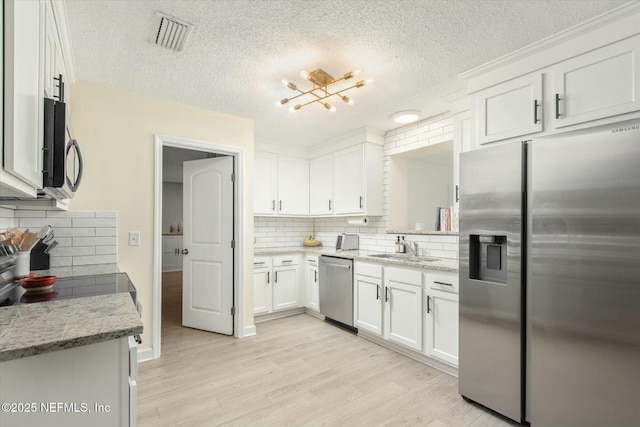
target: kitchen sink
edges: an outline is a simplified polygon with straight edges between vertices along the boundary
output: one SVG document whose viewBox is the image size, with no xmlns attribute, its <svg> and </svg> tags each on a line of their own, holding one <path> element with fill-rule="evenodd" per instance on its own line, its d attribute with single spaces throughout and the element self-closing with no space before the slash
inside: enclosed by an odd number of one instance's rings
<svg viewBox="0 0 640 427">
<path fill-rule="evenodd" d="M 384 254 L 380 254 L 368 255 L 371 257 L 383 259 L 388 259 L 401 260 L 411 262 L 431 262 L 439 260 L 438 258 L 429 257 L 421 256 L 408 255 L 396 254 L 390 254 L 386 253 Z"/>
</svg>

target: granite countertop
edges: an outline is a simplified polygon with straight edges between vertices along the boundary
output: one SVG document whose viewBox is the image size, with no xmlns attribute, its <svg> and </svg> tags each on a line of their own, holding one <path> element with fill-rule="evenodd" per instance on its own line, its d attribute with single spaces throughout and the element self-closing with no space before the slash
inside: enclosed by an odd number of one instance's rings
<svg viewBox="0 0 640 427">
<path fill-rule="evenodd" d="M 143 325 L 130 294 L 126 293 L 103 295 L 6 307 L 0 307 L 0 362 L 75 347 L 96 343 L 142 333 Z"/>
<path fill-rule="evenodd" d="M 458 260 L 444 259 L 436 259 L 433 261 L 418 261 L 409 255 L 401 254 L 393 258 L 380 258 L 372 256 L 382 254 L 380 252 L 360 250 L 342 251 L 337 251 L 335 248 L 321 247 L 285 247 L 257 249 L 253 251 L 255 256 L 266 256 L 291 253 L 326 255 L 355 260 L 371 262 L 389 265 L 397 265 L 401 266 L 443 271 L 458 272 Z M 421 257 L 425 259 L 430 257 Z"/>
</svg>

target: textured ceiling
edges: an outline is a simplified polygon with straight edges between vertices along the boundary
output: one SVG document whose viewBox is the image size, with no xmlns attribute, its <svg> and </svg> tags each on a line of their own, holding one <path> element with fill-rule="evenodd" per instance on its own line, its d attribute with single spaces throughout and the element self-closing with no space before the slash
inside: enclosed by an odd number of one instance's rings
<svg viewBox="0 0 640 427">
<path fill-rule="evenodd" d="M 623 4 L 624 0 L 317 0 L 66 0 L 72 44 L 78 79 L 253 119 L 256 137 L 278 143 L 309 146 L 365 126 L 386 130 L 399 127 L 388 118 L 393 112 L 409 109 L 422 110 L 423 118 L 445 111 L 442 98 L 465 88 L 456 75 Z M 373 79 L 373 84 L 347 93 L 356 101 L 353 107 L 334 100 L 337 111 L 331 114 L 316 103 L 293 114 L 274 106 L 274 101 L 293 94 L 279 83 L 283 77 L 305 88 L 307 82 L 298 76 L 301 69 L 311 71 L 319 67 L 335 76 L 360 68 L 362 79 Z M 162 11 L 195 25 L 184 51 L 174 52 L 152 45 L 154 11 Z"/>
</svg>

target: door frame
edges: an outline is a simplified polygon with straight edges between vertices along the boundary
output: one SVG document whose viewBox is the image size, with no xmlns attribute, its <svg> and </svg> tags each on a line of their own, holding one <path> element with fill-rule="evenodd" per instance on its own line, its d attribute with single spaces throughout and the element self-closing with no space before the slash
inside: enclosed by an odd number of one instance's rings
<svg viewBox="0 0 640 427">
<path fill-rule="evenodd" d="M 163 147 L 170 147 L 232 156 L 234 160 L 234 166 L 235 180 L 233 189 L 234 195 L 234 239 L 236 243 L 233 253 L 234 261 L 234 272 L 233 289 L 235 313 L 234 320 L 234 337 L 242 339 L 245 335 L 243 316 L 244 312 L 244 272 L 241 268 L 244 264 L 244 212 L 243 197 L 245 156 L 243 148 L 229 146 L 215 143 L 155 134 L 154 202 L 153 283 L 153 309 L 152 359 L 159 358 L 161 354 L 162 300 L 162 190 Z"/>
</svg>

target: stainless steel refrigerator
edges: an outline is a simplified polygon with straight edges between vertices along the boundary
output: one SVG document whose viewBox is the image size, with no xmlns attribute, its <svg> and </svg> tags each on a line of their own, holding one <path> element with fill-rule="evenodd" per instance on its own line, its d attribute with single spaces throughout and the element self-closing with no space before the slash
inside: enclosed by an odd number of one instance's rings
<svg viewBox="0 0 640 427">
<path fill-rule="evenodd" d="M 529 421 L 532 426 L 640 426 L 640 121 L 632 121 L 518 143 L 508 143 L 461 154 L 460 172 L 460 249 L 459 394 L 517 421 Z"/>
</svg>

